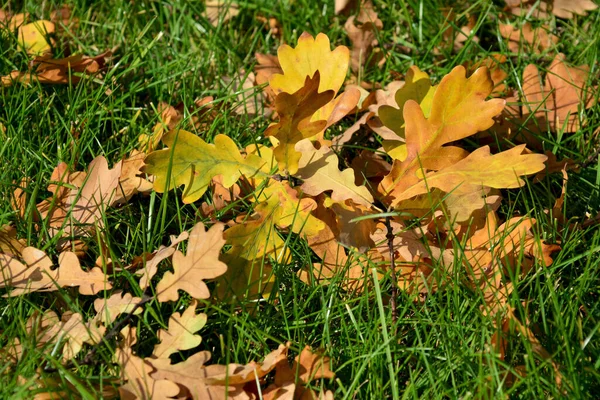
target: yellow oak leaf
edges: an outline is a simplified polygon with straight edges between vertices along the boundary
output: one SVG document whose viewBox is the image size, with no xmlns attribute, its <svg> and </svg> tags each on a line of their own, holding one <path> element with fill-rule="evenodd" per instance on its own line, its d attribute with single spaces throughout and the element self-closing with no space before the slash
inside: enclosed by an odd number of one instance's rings
<svg viewBox="0 0 600 400">
<path fill-rule="evenodd" d="M 333 97 L 334 93 L 330 90 L 318 93 L 320 78 L 318 70 L 313 77 L 306 77 L 304 85 L 292 94 L 285 92 L 278 94 L 275 100 L 275 107 L 280 119 L 278 123 L 271 125 L 265 132 L 265 136 L 276 138 L 279 142 L 273 153 L 281 171 L 287 171 L 291 174 L 296 173 L 301 155 L 295 149 L 295 145 L 303 139 L 311 137 L 325 129 L 327 121 L 321 120 L 312 123 L 310 119 L 317 110 L 329 102 Z"/>
<path fill-rule="evenodd" d="M 326 34 L 320 33 L 314 38 L 305 31 L 298 40 L 296 49 L 284 44 L 278 48 L 278 58 L 283 74 L 274 74 L 270 79 L 269 84 L 276 94 L 283 93 L 293 94 L 305 86 L 306 77 L 312 77 L 318 71 L 320 75 L 318 86 L 319 91 L 323 92 L 331 90 L 336 93 L 340 90 L 346 78 L 350 54 L 348 48 L 344 46 L 337 47 L 332 51 L 330 47 L 330 41 Z"/>
<path fill-rule="evenodd" d="M 169 325 L 168 330 L 160 329 L 158 333 L 158 338 L 160 343 L 155 346 L 153 352 L 153 356 L 160 358 L 168 358 L 170 355 L 179 351 L 191 349 L 197 346 L 201 343 L 202 337 L 193 333 L 203 328 L 207 320 L 207 315 L 202 313 L 197 315 L 195 310 L 198 303 L 194 300 L 182 314 L 177 312 L 171 315 L 169 319 Z"/>
<path fill-rule="evenodd" d="M 52 22 L 44 20 L 40 20 L 28 24 L 22 25 L 18 28 L 18 33 L 19 43 L 28 54 L 33 55 L 39 55 L 44 53 L 50 51 L 52 42 L 47 39 L 48 35 L 55 33 L 55 24 Z"/>
<path fill-rule="evenodd" d="M 224 135 L 217 135 L 214 140 L 215 144 L 208 144 L 199 137 L 187 131 L 181 130 L 173 130 L 161 139 L 170 148 L 152 152 L 145 160 L 145 172 L 155 175 L 154 188 L 157 192 L 161 193 L 179 186 L 185 185 L 182 197 L 184 203 L 192 203 L 199 199 L 205 192 L 213 177 L 223 175 L 223 186 L 229 188 L 243 175 L 250 177 L 264 174 L 261 170 L 262 162 L 259 157 L 253 156 L 243 158 L 233 140 Z"/>
<path fill-rule="evenodd" d="M 162 302 L 169 301 L 176 301 L 179 297 L 178 290 L 184 290 L 196 299 L 206 299 L 210 297 L 209 289 L 202 280 L 213 279 L 225 273 L 227 266 L 219 260 L 220 251 L 225 243 L 223 236 L 224 225 L 220 223 L 215 224 L 206 232 L 203 223 L 197 223 L 190 233 L 186 255 L 177 250 L 173 255 L 173 272 L 166 272 L 156 288 L 158 300 Z"/>
<path fill-rule="evenodd" d="M 285 93 L 292 94 L 300 90 L 304 86 L 307 77 L 313 77 L 317 72 L 321 76 L 318 85 L 319 92 L 333 91 L 332 97 L 313 112 L 310 120 L 311 122 L 326 121 L 325 125 L 312 135 L 321 135 L 325 129 L 335 123 L 348 114 L 355 108 L 360 99 L 360 91 L 355 88 L 349 88 L 339 96 L 334 99 L 340 90 L 346 78 L 350 57 L 350 53 L 347 47 L 339 46 L 331 51 L 329 38 L 321 32 L 314 38 L 309 34 L 305 32 L 299 37 L 296 49 L 284 44 L 278 48 L 278 58 L 283 74 L 273 74 L 269 81 L 270 89 L 276 94 Z M 323 137 L 317 137 L 321 142 Z"/>
<path fill-rule="evenodd" d="M 364 186 L 357 186 L 355 183 L 355 175 L 352 167 L 340 172 L 338 168 L 339 161 L 337 155 L 330 149 L 324 146 L 317 150 L 309 140 L 303 140 L 296 145 L 296 149 L 302 153 L 298 171 L 295 176 L 304 181 L 300 187 L 303 192 L 312 196 L 316 196 L 326 191 L 332 191 L 331 198 L 334 202 L 343 202 L 351 198 L 355 203 L 370 206 L 374 200 L 368 189 Z"/>
<path fill-rule="evenodd" d="M 422 169 L 429 170 L 439 170 L 451 165 L 467 156 L 468 152 L 456 146 L 443 146 L 449 143 L 464 138 L 491 127 L 494 123 L 493 117 L 499 114 L 504 107 L 504 100 L 495 99 L 486 101 L 486 97 L 492 92 L 494 85 L 486 68 L 479 68 L 468 79 L 464 67 L 458 66 L 442 79 L 433 96 L 430 117 L 426 118 L 419 104 L 413 100 L 407 100 L 404 105 L 403 114 L 406 125 L 405 131 L 407 155 L 403 161 L 395 160 L 390 173 L 380 183 L 379 190 L 387 197 L 386 201 L 395 206 L 401 193 L 419 182 L 420 178 L 417 173 Z"/>
<path fill-rule="evenodd" d="M 238 301 L 242 300 L 251 301 L 255 301 L 261 298 L 268 298 L 274 286 L 275 278 L 270 261 L 263 258 L 249 259 L 244 258 L 239 252 L 240 248 L 237 248 L 221 256 L 221 260 L 227 264 L 228 268 L 227 272 L 219 278 L 216 290 L 215 297 L 220 300 L 225 301 Z M 289 260 L 289 250 L 284 247 L 284 243 L 275 231 L 270 234 L 275 235 L 277 239 L 270 239 L 271 242 L 278 241 L 284 250 L 283 260 Z"/>
</svg>

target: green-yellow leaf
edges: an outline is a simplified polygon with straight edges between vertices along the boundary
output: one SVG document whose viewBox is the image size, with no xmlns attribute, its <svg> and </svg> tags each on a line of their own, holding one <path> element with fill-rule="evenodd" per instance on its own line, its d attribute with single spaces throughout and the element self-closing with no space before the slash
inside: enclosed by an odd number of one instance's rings
<svg viewBox="0 0 600 400">
<path fill-rule="evenodd" d="M 28 54 L 33 55 L 40 55 L 51 50 L 51 45 L 47 38 L 48 35 L 55 33 L 55 26 L 53 22 L 43 20 L 39 20 L 29 24 L 21 25 L 18 30 L 19 43 Z"/>
<path fill-rule="evenodd" d="M 185 184 L 185 188 L 182 197 L 184 203 L 192 203 L 199 199 L 205 192 L 213 177 L 223 175 L 223 186 L 229 188 L 243 175 L 248 177 L 257 176 L 267 176 L 261 169 L 263 162 L 259 157 L 253 155 L 243 158 L 233 140 L 224 135 L 217 135 L 214 140 L 215 144 L 209 144 L 196 135 L 183 130 L 175 130 L 168 133 L 162 140 L 170 148 L 152 152 L 145 160 L 146 166 L 144 171 L 155 176 L 154 189 L 160 193 Z"/>
</svg>

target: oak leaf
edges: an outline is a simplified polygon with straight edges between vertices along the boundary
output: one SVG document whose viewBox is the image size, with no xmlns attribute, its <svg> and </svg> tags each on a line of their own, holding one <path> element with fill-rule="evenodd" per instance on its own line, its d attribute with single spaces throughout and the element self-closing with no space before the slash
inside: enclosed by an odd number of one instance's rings
<svg viewBox="0 0 600 400">
<path fill-rule="evenodd" d="M 451 192 L 455 195 L 468 195 L 472 193 L 481 193 L 482 188 L 515 188 L 523 186 L 525 182 L 521 176 L 534 174 L 546 168 L 544 164 L 547 156 L 539 154 L 522 154 L 525 149 L 525 145 L 520 145 L 508 150 L 494 155 L 490 154 L 489 146 L 480 147 L 463 159 L 452 165 L 438 171 L 425 175 L 424 179 L 413 185 L 394 199 L 399 202 L 430 191 L 430 188 L 438 188 L 447 193 Z M 479 204 L 472 203 L 474 210 L 483 207 L 483 198 Z"/>
<path fill-rule="evenodd" d="M 70 252 L 64 252 L 59 255 L 59 268 L 53 269 L 54 264 L 46 253 L 33 247 L 27 247 L 22 250 L 21 254 L 24 264 L 15 258 L 5 254 L 0 254 L 0 267 L 3 278 L 0 287 L 8 287 L 12 288 L 8 295 L 13 296 L 39 291 L 55 291 L 62 287 L 78 287 L 81 295 L 93 295 L 102 290 L 111 289 L 112 285 L 108 282 L 107 277 L 100 268 L 95 267 L 88 271 L 82 270 L 77 256 Z"/>
<path fill-rule="evenodd" d="M 312 114 L 310 122 L 326 121 L 325 125 L 315 134 L 317 140 L 323 141 L 322 134 L 325 129 L 338 121 L 352 111 L 358 103 L 360 96 L 360 92 L 352 87 L 336 98 L 344 82 L 348 68 L 349 58 L 349 49 L 344 46 L 338 46 L 331 52 L 329 39 L 325 34 L 319 33 L 316 38 L 305 32 L 300 37 L 296 48 L 294 49 L 287 45 L 282 45 L 278 50 L 278 58 L 283 74 L 274 74 L 269 81 L 270 87 L 276 94 L 284 93 L 293 94 L 306 86 L 306 79 L 314 76 L 318 71 L 320 79 L 317 85 L 319 93 L 333 91 L 330 99 Z"/>
<path fill-rule="evenodd" d="M 519 27 L 508 24 L 499 24 L 499 29 L 501 36 L 508 40 L 508 48 L 511 53 L 518 53 L 524 50 L 521 47 L 530 48 L 537 54 L 539 54 L 546 50 L 551 48 L 557 44 L 559 39 L 557 36 L 547 32 L 548 28 L 543 26 L 534 29 L 530 23 L 526 23 L 521 27 Z M 523 46 L 524 43 L 528 46 Z"/>
<path fill-rule="evenodd" d="M 0 226 L 0 254 L 10 255 L 15 256 L 20 256 L 21 252 L 26 246 L 26 242 L 21 239 L 17 239 L 17 232 L 15 227 L 9 224 L 7 225 Z"/>
<path fill-rule="evenodd" d="M 119 392 L 122 399 L 127 400 L 163 400 L 172 399 L 180 393 L 180 388 L 176 383 L 165 379 L 156 379 L 150 376 L 155 370 L 148 360 L 143 359 L 134 355 L 131 348 L 127 347 L 123 349 L 117 349 L 115 353 L 115 359 L 121 367 L 121 371 L 122 379 L 127 382 L 119 388 Z"/>
<path fill-rule="evenodd" d="M 333 399 L 332 392 L 328 392 L 317 395 L 314 390 L 306 387 L 311 381 L 318 379 L 332 379 L 336 376 L 329 368 L 330 357 L 324 356 L 318 352 L 313 352 L 308 345 L 295 359 L 291 368 L 285 359 L 277 364 L 274 382 L 267 389 L 265 397 L 269 399 L 312 399 Z"/>
<path fill-rule="evenodd" d="M 319 70 L 312 78 L 307 77 L 303 86 L 292 94 L 285 92 L 278 94 L 275 100 L 275 107 L 280 119 L 278 123 L 271 125 L 265 132 L 265 136 L 271 136 L 277 139 L 278 143 L 274 150 L 274 156 L 278 162 L 280 171 L 287 171 L 291 174 L 296 174 L 301 154 L 295 150 L 295 145 L 303 139 L 310 138 L 325 129 L 326 121 L 321 120 L 314 122 L 310 120 L 316 112 L 333 98 L 333 91 L 318 92 L 320 79 Z"/>
<path fill-rule="evenodd" d="M 229 0 L 207 0 L 205 3 L 205 10 L 202 15 L 215 27 L 219 25 L 219 23 L 224 23 L 228 21 L 232 18 L 239 14 L 239 6 L 235 3 Z"/>
<path fill-rule="evenodd" d="M 179 298 L 178 289 L 184 290 L 194 298 L 201 299 L 206 299 L 210 297 L 209 290 L 203 280 L 216 278 L 226 272 L 227 266 L 219 260 L 220 251 L 225 243 L 223 236 L 224 225 L 220 223 L 214 225 L 206 232 L 203 223 L 197 223 L 190 233 L 186 255 L 176 250 L 173 256 L 173 272 L 166 272 L 156 288 L 158 300 L 162 302 L 169 301 L 175 301 Z"/>
<path fill-rule="evenodd" d="M 548 19 L 550 9 L 555 16 L 568 19 L 574 17 L 574 15 L 580 15 L 585 16 L 587 11 L 594 11 L 598 6 L 591 0 L 547 0 L 540 2 L 532 0 L 506 0 L 507 5 L 513 14 L 520 15 L 526 15 L 541 19 Z"/>
<path fill-rule="evenodd" d="M 80 55 L 76 55 L 60 59 L 54 59 L 49 55 L 37 57 L 31 62 L 31 70 L 27 72 L 15 71 L 8 75 L 1 78 L 3 86 L 10 86 L 15 82 L 19 82 L 23 84 L 30 84 L 37 81 L 42 84 L 61 84 L 78 83 L 81 79 L 81 75 L 92 75 L 98 73 L 105 66 L 106 59 L 112 54 L 108 51 L 95 57 L 91 57 Z"/>
<path fill-rule="evenodd" d="M 202 351 L 191 356 L 182 362 L 172 364 L 170 358 L 152 359 L 145 359 L 156 370 L 149 375 L 156 380 L 168 380 L 184 387 L 187 391 L 193 400 L 202 400 L 209 399 L 213 400 L 240 399 L 249 399 L 240 385 L 225 385 L 211 384 L 208 380 L 213 377 L 218 377 L 237 366 L 228 367 L 221 365 L 205 365 L 210 359 L 210 353 L 207 351 Z"/>
<path fill-rule="evenodd" d="M 50 51 L 53 41 L 48 39 L 48 36 L 55 32 L 55 26 L 53 22 L 44 20 L 40 20 L 28 24 L 22 25 L 18 28 L 19 45 L 30 55 L 39 55 Z"/>
<path fill-rule="evenodd" d="M 597 101 L 594 97 L 595 88 L 588 87 L 589 67 L 584 65 L 576 67 L 570 67 L 566 64 L 564 54 L 558 54 L 550 64 L 544 83 L 537 67 L 532 64 L 528 65 L 523 72 L 521 106 L 519 106 L 518 98 L 514 97 L 506 99 L 509 104 L 504 113 L 504 118 L 518 125 L 526 125 L 529 130 L 535 131 L 548 129 L 553 132 L 562 132 L 569 133 L 576 132 L 580 127 L 580 114 L 583 110 L 591 108 Z"/>
<path fill-rule="evenodd" d="M 303 180 L 303 182 L 300 188 L 303 192 L 312 196 L 316 196 L 326 191 L 332 191 L 331 198 L 334 202 L 343 202 L 349 199 L 353 200 L 357 204 L 361 204 L 365 206 L 370 206 L 374 201 L 373 197 L 369 191 L 365 186 L 358 186 L 354 184 L 355 179 L 354 172 L 351 168 L 341 171 L 338 168 L 339 161 L 337 156 L 333 151 L 326 147 L 321 147 L 318 151 L 309 140 L 300 141 L 295 148 L 303 154 L 299 162 L 299 168 L 295 176 Z"/>
<path fill-rule="evenodd" d="M 160 246 L 159 249 L 151 254 L 147 254 L 136 260 L 135 264 L 143 264 L 143 270 L 138 272 L 141 276 L 139 284 L 141 289 L 146 289 L 149 285 L 152 278 L 158 271 L 158 266 L 162 261 L 171 257 L 175 252 L 178 244 L 189 238 L 188 232 L 182 232 L 178 237 L 171 236 L 171 244 L 168 246 Z"/>
<path fill-rule="evenodd" d="M 381 66 L 385 60 L 383 52 L 377 48 L 378 43 L 377 39 L 378 33 L 383 28 L 383 24 L 374 10 L 372 4 L 362 4 L 359 15 L 349 17 L 344 26 L 352 43 L 351 54 L 351 68 L 355 73 L 359 71 L 363 65 L 371 66 L 376 65 Z"/>
<path fill-rule="evenodd" d="M 493 91 L 493 84 L 486 68 L 480 68 L 470 77 L 466 79 L 464 67 L 458 66 L 442 79 L 433 96 L 430 115 L 427 119 L 420 105 L 415 100 L 406 100 L 403 110 L 403 117 L 406 122 L 406 157 L 401 161 L 395 160 L 391 171 L 380 184 L 379 189 L 384 195 L 389 196 L 390 205 L 398 204 L 396 197 L 420 180 L 416 173 L 422 168 L 428 170 L 438 170 L 449 166 L 466 157 L 468 152 L 456 146 L 443 146 L 449 143 L 469 136 L 489 128 L 494 124 L 493 118 L 501 112 L 504 107 L 504 101 L 495 99 L 486 101 L 486 97 Z M 473 109 L 477 109 L 479 113 L 473 114 Z"/>
<path fill-rule="evenodd" d="M 138 193 L 144 194 L 150 192 L 153 186 L 151 182 L 140 176 L 141 170 L 144 166 L 144 162 L 145 154 L 134 149 L 129 156 L 122 161 L 121 174 L 119 178 L 118 187 L 114 197 L 111 202 L 111 205 L 126 203 L 131 197 Z"/>
<path fill-rule="evenodd" d="M 158 358 L 167 358 L 172 354 L 179 351 L 191 349 L 197 346 L 201 343 L 202 338 L 194 333 L 203 328 L 207 320 L 207 314 L 195 314 L 197 303 L 194 299 L 190 304 L 186 310 L 181 314 L 177 312 L 170 316 L 168 330 L 160 329 L 158 333 L 158 338 L 160 343 L 155 346 L 152 355 Z"/>
<path fill-rule="evenodd" d="M 179 186 L 184 185 L 184 189 L 182 197 L 184 203 L 192 203 L 199 199 L 205 192 L 213 177 L 223 175 L 223 185 L 229 189 L 239 178 L 242 174 L 248 177 L 265 174 L 261 171 L 262 161 L 254 156 L 243 158 L 234 142 L 228 137 L 224 135 L 217 135 L 214 140 L 215 144 L 208 144 L 198 136 L 183 130 L 173 130 L 161 139 L 170 148 L 151 152 L 145 160 L 146 166 L 144 171 L 155 176 L 154 188 L 157 192 L 161 193 Z"/>
<path fill-rule="evenodd" d="M 428 74 L 422 71 L 416 66 L 411 66 L 408 71 L 404 85 L 395 92 L 394 99 L 398 107 L 387 105 L 381 105 L 378 110 L 378 115 L 381 122 L 398 136 L 394 138 L 384 138 L 383 146 L 387 154 L 394 159 L 402 161 L 407 157 L 407 146 L 403 142 L 406 140 L 405 133 L 406 124 L 403 112 L 404 106 L 409 100 L 413 100 L 419 104 L 425 117 L 428 118 L 431 112 L 433 98 L 436 90 L 437 86 L 432 86 Z"/>
<path fill-rule="evenodd" d="M 143 310 L 139 307 L 135 309 L 137 304 L 141 302 L 142 298 L 134 297 L 128 293 L 124 293 L 121 291 L 117 291 L 111 295 L 108 299 L 104 298 L 99 298 L 94 301 L 94 308 L 96 312 L 96 318 L 104 323 L 105 325 L 109 325 L 117 319 L 119 315 L 133 312 L 134 315 L 140 314 Z"/>
</svg>

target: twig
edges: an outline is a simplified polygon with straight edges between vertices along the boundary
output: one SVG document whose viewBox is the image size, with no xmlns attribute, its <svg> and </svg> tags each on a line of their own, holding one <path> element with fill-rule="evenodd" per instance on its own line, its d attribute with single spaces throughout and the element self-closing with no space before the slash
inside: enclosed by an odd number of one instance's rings
<svg viewBox="0 0 600 400">
<path fill-rule="evenodd" d="M 392 310 L 392 320 L 394 327 L 394 336 L 397 332 L 397 322 L 398 318 L 396 301 L 398 294 L 398 282 L 395 269 L 394 250 L 394 235 L 393 230 L 391 224 L 391 217 L 387 215 L 385 224 L 387 228 L 387 233 L 386 238 L 388 242 L 388 246 L 390 257 L 390 269 L 392 282 L 391 295 L 390 306 Z"/>
</svg>

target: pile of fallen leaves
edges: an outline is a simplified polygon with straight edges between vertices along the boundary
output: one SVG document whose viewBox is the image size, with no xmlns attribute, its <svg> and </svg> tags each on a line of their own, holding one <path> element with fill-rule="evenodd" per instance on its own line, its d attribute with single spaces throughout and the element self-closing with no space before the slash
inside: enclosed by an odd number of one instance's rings
<svg viewBox="0 0 600 400">
<path fill-rule="evenodd" d="M 537 152 L 537 142 L 527 139 L 503 151 L 487 146 L 471 149 L 461 140 L 493 129 L 513 136 L 527 126 L 527 133 L 540 129 L 562 134 L 578 131 L 596 97 L 584 91 L 590 67 L 570 67 L 563 55 L 557 53 L 543 78 L 537 66 L 530 65 L 524 70 L 522 92 L 513 92 L 505 87 L 502 56 L 455 68 L 436 83 L 415 65 L 406 71 L 405 79 L 367 93 L 368 85 L 355 85 L 361 68 L 377 68 L 386 60 L 376 39 L 382 24 L 370 3 L 345 23 L 352 47 L 332 47 L 326 34 L 303 34 L 295 47 L 281 45 L 276 56 L 257 54 L 257 68 L 245 84 L 256 88 L 273 123 L 262 133 L 266 140 L 240 149 L 230 137 L 219 133 L 211 143 L 180 127 L 186 123 L 200 131 L 214 115 L 212 98 L 199 99 L 192 120 L 184 121 L 182 110 L 165 105 L 159 107 L 160 121 L 151 133 L 140 136 L 138 149 L 110 168 L 106 159 L 98 156 L 82 171 L 70 171 L 66 164 L 58 164 L 46 188 L 52 195 L 38 203 L 33 213 L 37 228 L 56 246 L 57 260 L 41 249 L 27 246 L 11 225 L 0 229 L 0 286 L 9 297 L 76 287 L 80 296 L 96 296 L 93 316 L 67 311 L 60 316 L 50 309 L 38 311 L 27 322 L 27 330 L 39 346 L 61 351 L 64 367 L 92 364 L 98 347 L 117 339 L 113 362 L 121 369 L 119 392 L 122 398 L 167 398 L 300 399 L 333 398 L 332 391 L 313 391 L 312 380 L 334 378 L 328 358 L 305 347 L 290 366 L 288 359 L 289 344 L 281 345 L 258 363 L 219 365 L 209 364 L 210 353 L 202 350 L 175 364 L 169 356 L 199 346 L 207 315 L 195 313 L 199 300 L 266 302 L 272 297 L 274 265 L 294 267 L 287 240 L 291 235 L 307 242 L 320 263 L 300 266 L 297 274 L 306 284 L 339 284 L 350 297 L 363 291 L 376 280 L 392 279 L 391 308 L 399 289 L 414 295 L 415 302 L 442 289 L 458 274 L 466 287 L 483 295 L 482 312 L 496 320 L 498 330 L 488 349 L 504 360 L 511 332 L 518 331 L 532 342 L 538 355 L 552 363 L 558 385 L 561 372 L 524 320 L 517 318 L 508 302 L 515 279 L 540 266 L 549 266 L 560 244 L 543 242 L 534 228 L 536 220 L 526 215 L 502 221 L 497 211 L 502 202 L 502 190 L 520 188 L 545 174 L 559 171 L 569 165 Z M 141 255 L 124 268 L 138 276 L 142 298 L 119 289 L 117 267 L 103 251 L 92 266 L 81 266 L 90 241 L 102 241 L 105 212 L 151 190 L 161 193 L 179 188 L 184 204 L 197 203 L 210 228 L 199 223 L 153 252 Z M 15 71 L 2 82 L 76 83 L 86 75 L 99 72 L 107 53 L 91 58 L 79 55 L 54 60 L 50 52 L 56 25 L 70 19 L 65 10 L 50 21 L 25 22 L 29 16 L 0 14 L 0 20 L 33 58 L 30 72 Z M 186 309 L 170 316 L 168 329 L 158 331 L 158 343 L 149 357 L 136 356 L 137 331 L 133 322 L 150 301 L 177 302 L 184 292 L 192 299 Z M 503 25 L 499 28 L 512 52 L 525 45 L 545 52 L 555 41 L 553 36 L 532 33 L 530 25 L 518 30 Z M 17 339 L 2 350 L 2 359 L 16 364 L 22 356 L 23 348 Z M 19 215 L 25 214 L 25 178 L 14 193 L 13 206 Z M 579 11 L 557 0 L 549 6 L 557 16 Z M 340 121 L 357 117 L 353 126 L 338 134 Z M 507 2 L 512 11 L 533 6 L 532 2 Z M 52 390 L 49 380 L 39 380 L 38 391 Z M 465 42 L 449 36 L 453 47 Z M 216 289 L 210 293 L 207 280 L 213 281 Z M 354 75 L 347 81 L 349 66 Z"/>
</svg>

